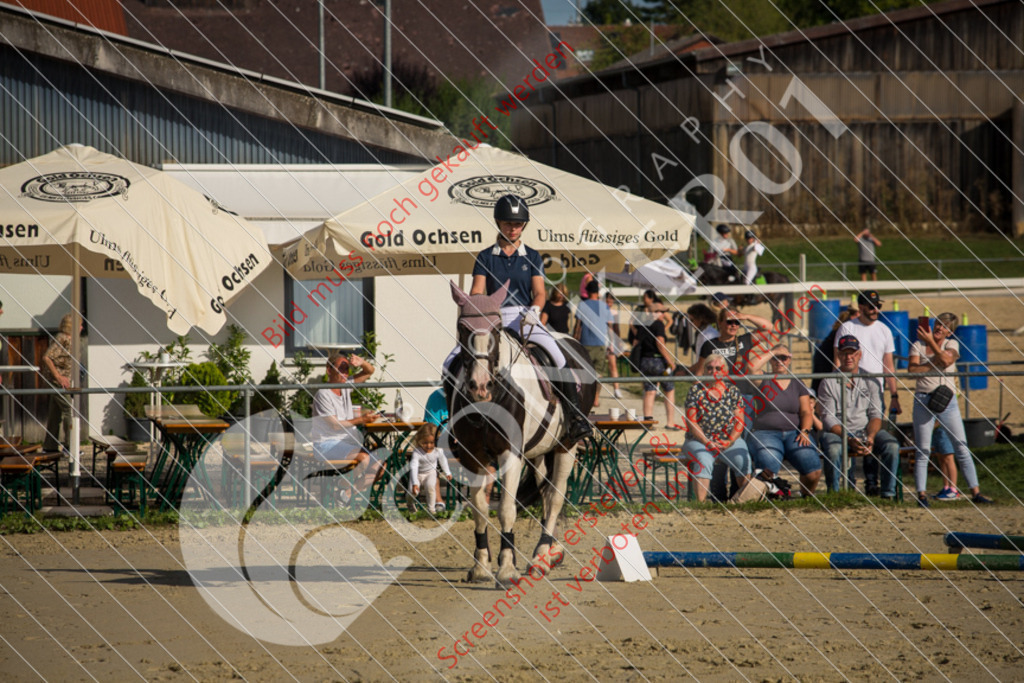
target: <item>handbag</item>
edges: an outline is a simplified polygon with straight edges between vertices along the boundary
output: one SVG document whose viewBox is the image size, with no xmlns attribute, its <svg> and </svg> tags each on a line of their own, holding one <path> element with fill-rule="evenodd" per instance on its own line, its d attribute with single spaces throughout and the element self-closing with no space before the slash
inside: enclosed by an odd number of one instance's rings
<svg viewBox="0 0 1024 683">
<path fill-rule="evenodd" d="M 737 490 L 729 500 L 730 503 L 742 503 L 765 500 L 768 492 L 768 484 L 763 480 L 758 477 L 751 477 L 741 488 Z"/>
<path fill-rule="evenodd" d="M 946 385 L 942 385 L 928 394 L 928 400 L 926 406 L 933 414 L 938 414 L 945 411 L 954 396 L 954 391 Z"/>
</svg>

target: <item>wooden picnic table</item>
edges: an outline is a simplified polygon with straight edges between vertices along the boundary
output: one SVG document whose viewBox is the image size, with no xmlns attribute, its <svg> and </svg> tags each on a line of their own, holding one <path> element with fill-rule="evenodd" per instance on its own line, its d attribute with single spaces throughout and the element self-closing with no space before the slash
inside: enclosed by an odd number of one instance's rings
<svg viewBox="0 0 1024 683">
<path fill-rule="evenodd" d="M 589 416 L 595 432 L 583 444 L 583 449 L 570 476 L 567 491 L 567 498 L 573 505 L 580 505 L 589 500 L 596 500 L 607 494 L 632 501 L 630 487 L 626 485 L 618 462 L 620 454 L 625 454 L 631 463 L 637 447 L 649 430 L 657 425 L 657 421 L 631 418 L 627 414 L 614 419 L 606 413 Z M 626 433 L 637 431 L 635 438 L 628 438 Z"/>
<path fill-rule="evenodd" d="M 230 425 L 223 420 L 205 417 L 192 406 L 173 406 L 160 406 L 149 415 L 161 436 L 160 452 L 149 479 L 161 498 L 161 509 L 175 509 L 179 507 L 184 490 L 193 471 L 198 466 L 197 474 L 202 478 L 206 492 L 213 490 L 201 459 L 209 447 Z"/>
</svg>

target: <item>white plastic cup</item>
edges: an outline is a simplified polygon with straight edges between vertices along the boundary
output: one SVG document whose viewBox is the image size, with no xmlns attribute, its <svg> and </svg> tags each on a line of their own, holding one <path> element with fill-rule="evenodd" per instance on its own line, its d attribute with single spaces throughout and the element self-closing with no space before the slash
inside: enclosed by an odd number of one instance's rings
<svg viewBox="0 0 1024 683">
<path fill-rule="evenodd" d="M 616 421 L 620 419 L 621 413 L 621 409 L 614 407 L 609 409 L 609 416 L 612 421 Z"/>
<path fill-rule="evenodd" d="M 629 419 L 635 421 L 637 418 L 636 408 L 630 408 L 628 412 Z"/>
</svg>

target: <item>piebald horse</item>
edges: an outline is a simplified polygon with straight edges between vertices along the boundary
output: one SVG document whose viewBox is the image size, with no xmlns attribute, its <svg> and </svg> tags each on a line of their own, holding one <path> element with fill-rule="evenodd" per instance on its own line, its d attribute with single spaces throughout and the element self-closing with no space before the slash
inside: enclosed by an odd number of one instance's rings
<svg viewBox="0 0 1024 683">
<path fill-rule="evenodd" d="M 516 502 L 524 461 L 530 461 L 535 471 L 537 486 L 542 493 L 543 511 L 541 537 L 534 551 L 534 563 L 542 572 L 556 565 L 562 556 L 554 536 L 557 519 L 563 507 L 568 477 L 575 462 L 576 444 L 561 444 L 566 424 L 562 408 L 546 378 L 542 380 L 520 341 L 502 328 L 500 308 L 506 296 L 507 284 L 492 295 L 468 295 L 452 282 L 452 297 L 460 308 L 457 331 L 461 352 L 446 380 L 452 449 L 463 466 L 474 473 L 470 501 L 475 523 L 476 547 L 470 581 L 495 581 L 503 587 L 519 575 L 515 565 L 515 544 L 513 528 L 517 513 Z M 548 373 L 574 372 L 583 385 L 579 393 L 581 404 L 588 409 L 593 403 L 597 389 L 594 370 L 581 344 L 566 336 L 558 340 L 568 361 L 565 369 L 547 368 Z M 492 576 L 487 531 L 489 507 L 484 493 L 488 465 L 496 461 L 501 479 L 501 498 L 498 517 L 501 537 L 497 574 Z"/>
</svg>

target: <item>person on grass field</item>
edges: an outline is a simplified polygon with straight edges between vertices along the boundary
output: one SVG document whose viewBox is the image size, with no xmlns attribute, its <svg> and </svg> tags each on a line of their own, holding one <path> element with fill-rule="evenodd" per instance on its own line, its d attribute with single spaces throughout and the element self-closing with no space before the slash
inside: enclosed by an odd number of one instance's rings
<svg viewBox="0 0 1024 683">
<path fill-rule="evenodd" d="M 529 209 L 525 201 L 517 195 L 508 194 L 501 197 L 495 205 L 493 214 L 499 233 L 495 244 L 479 252 L 472 273 L 473 277 L 470 295 L 493 294 L 508 281 L 509 287 L 501 309 L 502 323 L 504 327 L 518 334 L 523 340 L 532 342 L 546 351 L 555 367 L 560 369 L 565 367 L 566 359 L 554 339 L 541 323 L 540 316 L 546 299 L 544 266 L 539 252 L 523 243 L 522 236 L 529 220 Z M 560 376 L 558 380 L 551 382 L 561 403 L 567 424 L 567 441 L 574 443 L 588 437 L 592 432 L 592 425 L 579 407 L 578 392 L 574 378 Z M 446 370 L 460 351 L 457 346 L 445 362 Z"/>
</svg>

